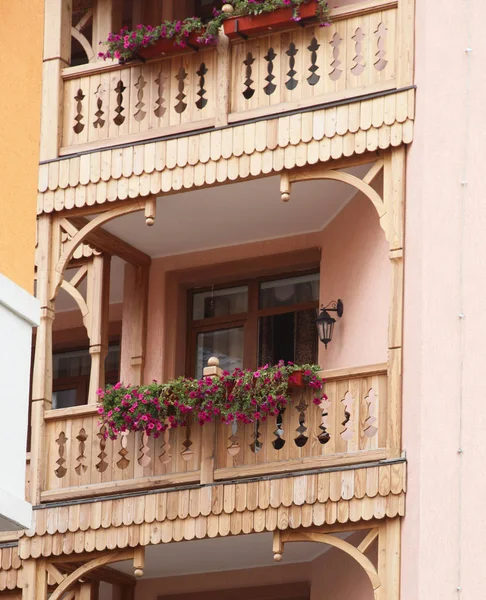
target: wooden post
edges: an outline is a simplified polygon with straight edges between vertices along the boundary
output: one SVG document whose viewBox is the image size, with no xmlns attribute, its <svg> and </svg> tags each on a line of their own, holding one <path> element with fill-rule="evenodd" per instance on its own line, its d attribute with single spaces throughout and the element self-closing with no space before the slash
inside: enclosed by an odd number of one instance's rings
<svg viewBox="0 0 486 600">
<path fill-rule="evenodd" d="M 93 41 L 92 46 L 96 56 L 98 52 L 99 42 L 106 42 L 109 32 L 117 32 L 121 29 L 123 14 L 123 0 L 95 0 L 93 8 Z"/>
<path fill-rule="evenodd" d="M 130 383 L 134 385 L 140 385 L 143 380 L 143 371 L 146 333 L 146 322 L 148 299 L 148 282 L 149 268 L 145 266 L 137 266 L 127 263 L 125 271 L 122 322 L 121 372 L 120 379 L 126 383 Z"/>
<path fill-rule="evenodd" d="M 201 469 L 201 484 L 207 484 L 214 482 L 214 467 L 216 444 L 216 426 L 215 421 L 204 425 L 202 429 Z M 203 371 L 204 377 L 209 377 L 213 378 L 221 376 L 223 372 L 219 365 L 219 360 L 215 357 L 211 357 L 208 361 L 208 366 Z"/>
<path fill-rule="evenodd" d="M 31 445 L 30 480 L 30 488 L 29 499 L 34 504 L 38 504 L 40 500 L 40 493 L 43 486 L 44 462 L 44 411 L 51 409 L 52 395 L 52 331 L 54 316 L 54 303 L 51 297 L 51 285 L 53 265 L 55 258 L 52 219 L 49 215 L 41 215 L 38 220 L 38 242 L 36 254 L 37 270 L 37 285 L 36 294 L 40 302 L 41 310 L 40 323 L 37 329 L 32 386 Z"/>
<path fill-rule="evenodd" d="M 228 37 L 221 31 L 219 35 L 219 39 L 217 47 L 217 88 L 216 92 L 217 96 L 216 103 L 216 126 L 224 126 L 228 124 L 228 115 L 230 111 L 230 84 L 231 62 L 231 48 Z"/>
<path fill-rule="evenodd" d="M 40 160 L 57 159 L 62 130 L 63 82 L 61 76 L 61 70 L 70 65 L 71 39 L 72 0 L 45 0 L 43 75 L 42 102 L 40 153 Z"/>
<path fill-rule="evenodd" d="M 47 600 L 47 573 L 45 564 L 45 560 L 39 560 L 29 559 L 23 561 L 23 579 L 22 600 Z"/>
<path fill-rule="evenodd" d="M 414 16 L 415 0 L 399 0 L 397 18 L 397 36 L 398 40 L 397 47 L 397 87 L 400 88 L 414 84 L 414 37 L 415 29 Z"/>
<path fill-rule="evenodd" d="M 399 518 L 394 519 L 386 519 L 379 525 L 378 550 L 378 575 L 381 581 L 381 585 L 375 593 L 375 600 L 399 600 L 400 592 L 400 539 L 401 523 Z"/>
<path fill-rule="evenodd" d="M 97 399 L 96 391 L 105 386 L 105 362 L 108 346 L 109 299 L 110 281 L 110 271 L 111 257 L 107 255 L 93 256 L 91 263 L 88 265 L 87 284 L 87 302 L 89 310 L 88 321 L 88 335 L 90 342 L 91 367 L 90 376 L 88 400 L 90 404 L 96 403 Z"/>
<path fill-rule="evenodd" d="M 387 213 L 388 225 L 389 256 L 391 261 L 392 271 L 388 339 L 389 356 L 388 379 L 388 417 L 387 448 L 389 458 L 399 457 L 401 452 L 401 439 L 402 377 L 403 293 L 404 266 L 403 261 L 404 219 L 405 177 L 405 149 L 402 145 L 387 154 L 384 161 L 384 174 L 383 195 Z"/>
</svg>

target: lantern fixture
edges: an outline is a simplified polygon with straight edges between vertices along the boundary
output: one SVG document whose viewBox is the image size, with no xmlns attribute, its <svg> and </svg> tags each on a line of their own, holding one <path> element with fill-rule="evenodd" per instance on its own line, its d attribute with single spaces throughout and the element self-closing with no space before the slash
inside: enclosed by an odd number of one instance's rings
<svg viewBox="0 0 486 600">
<path fill-rule="evenodd" d="M 316 324 L 320 341 L 324 344 L 326 349 L 329 342 L 332 341 L 334 326 L 337 321 L 328 313 L 335 312 L 340 319 L 343 314 L 343 302 L 339 298 L 337 301 L 333 301 L 324 307 L 321 306 L 320 314 L 316 320 Z"/>
</svg>

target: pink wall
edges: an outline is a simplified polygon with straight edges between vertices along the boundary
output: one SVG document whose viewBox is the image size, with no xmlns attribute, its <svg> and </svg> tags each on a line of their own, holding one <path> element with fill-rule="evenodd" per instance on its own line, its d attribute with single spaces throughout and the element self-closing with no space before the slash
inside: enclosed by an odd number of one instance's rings
<svg viewBox="0 0 486 600">
<path fill-rule="evenodd" d="M 182 373 L 184 369 L 185 344 L 186 290 L 197 285 L 205 285 L 257 275 L 263 270 L 283 268 L 296 269 L 320 264 L 322 281 L 321 288 L 321 302 L 328 302 L 339 297 L 344 301 L 345 311 L 343 318 L 336 326 L 335 339 L 327 351 L 320 349 L 320 365 L 326 369 L 379 363 L 387 360 L 387 337 L 389 282 L 390 270 L 385 239 L 372 204 L 357 195 L 322 232 L 296 236 L 225 248 L 161 258 L 153 261 L 150 274 L 145 381 L 159 380 Z"/>
<path fill-rule="evenodd" d="M 484 34 L 485 0 L 471 0 L 460 5 L 453 0 L 443 0 L 440 4 L 421 0 L 416 3 L 416 53 L 417 113 L 414 142 L 408 154 L 405 275 L 404 386 L 404 444 L 409 462 L 408 474 L 407 515 L 404 521 L 402 544 L 402 600 L 474 599 L 485 598 L 486 574 L 484 563 L 486 548 L 484 499 L 486 495 L 485 444 L 486 418 L 484 360 L 486 355 L 485 268 L 486 246 L 486 211 L 484 177 L 484 148 L 486 144 L 486 129 L 484 125 L 484 95 L 486 84 L 483 71 L 486 42 Z"/>
</svg>

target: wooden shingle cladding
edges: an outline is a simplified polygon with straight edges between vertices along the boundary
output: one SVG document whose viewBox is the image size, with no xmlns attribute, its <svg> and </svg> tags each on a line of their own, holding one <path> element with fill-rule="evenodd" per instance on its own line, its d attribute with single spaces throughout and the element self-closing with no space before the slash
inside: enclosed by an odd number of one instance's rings
<svg viewBox="0 0 486 600">
<path fill-rule="evenodd" d="M 0 542 L 0 592 L 12 590 L 23 587 L 22 572 L 22 562 L 19 555 L 18 542 Z"/>
<path fill-rule="evenodd" d="M 20 556 L 24 559 L 125 548 L 177 541 L 315 526 L 354 523 L 405 515 L 406 464 L 400 459 L 376 466 L 314 473 L 282 478 L 266 479 L 200 486 L 107 498 L 98 501 L 78 502 L 39 506 L 35 512 L 35 527 L 19 540 Z"/>
<path fill-rule="evenodd" d="M 108 202 L 171 193 L 280 173 L 283 169 L 291 169 L 387 149 L 412 142 L 413 136 L 413 123 L 415 107 L 415 89 L 405 89 L 373 98 L 232 126 L 166 139 L 84 153 L 40 164 L 39 173 L 38 214 L 104 204 Z"/>
</svg>

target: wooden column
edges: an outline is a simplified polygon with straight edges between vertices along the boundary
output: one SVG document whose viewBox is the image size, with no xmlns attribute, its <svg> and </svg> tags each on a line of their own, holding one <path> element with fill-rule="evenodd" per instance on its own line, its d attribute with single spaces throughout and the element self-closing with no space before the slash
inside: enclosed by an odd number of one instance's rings
<svg viewBox="0 0 486 600">
<path fill-rule="evenodd" d="M 47 572 L 45 566 L 45 560 L 39 560 L 29 559 L 23 561 L 23 578 L 22 600 L 47 600 Z"/>
<path fill-rule="evenodd" d="M 206 484 L 214 482 L 214 468 L 216 444 L 216 423 L 212 422 L 204 425 L 202 429 L 201 465 L 201 477 L 200 484 Z M 203 373 L 204 377 L 209 377 L 213 378 L 222 376 L 223 371 L 219 366 L 219 360 L 215 357 L 208 359 L 208 366 L 204 368 Z"/>
<path fill-rule="evenodd" d="M 38 504 L 40 500 L 40 494 L 43 483 L 44 437 L 44 412 L 51 408 L 52 396 L 52 331 L 54 316 L 54 303 L 51 298 L 51 286 L 53 266 L 55 259 L 53 232 L 52 218 L 48 215 L 41 215 L 38 220 L 38 242 L 36 254 L 37 270 L 37 282 L 36 295 L 40 302 L 41 310 L 40 323 L 37 329 L 36 338 L 32 388 L 31 443 L 30 484 L 29 500 L 34 504 Z"/>
<path fill-rule="evenodd" d="M 105 362 L 108 346 L 109 304 L 110 282 L 110 271 L 111 257 L 107 255 L 94 256 L 88 267 L 87 282 L 87 302 L 89 310 L 88 321 L 88 335 L 90 342 L 91 367 L 88 400 L 89 404 L 96 403 L 97 399 L 96 391 L 105 386 Z"/>
<path fill-rule="evenodd" d="M 92 46 L 96 56 L 98 52 L 99 42 L 106 42 L 109 32 L 117 32 L 121 29 L 123 13 L 123 0 L 95 0 L 93 7 L 93 31 Z"/>
<path fill-rule="evenodd" d="M 61 70 L 70 65 L 71 38 L 72 0 L 45 0 L 45 7 L 43 75 L 40 156 L 40 160 L 57 158 L 62 130 L 63 82 L 61 76 Z"/>
<path fill-rule="evenodd" d="M 389 358 L 388 379 L 388 399 L 389 405 L 387 443 L 388 454 L 390 458 L 401 456 L 402 371 L 403 307 L 403 286 L 404 274 L 403 255 L 404 225 L 405 171 L 405 146 L 393 150 L 386 155 L 384 163 L 384 186 L 383 193 L 387 214 L 388 221 L 387 225 L 389 246 L 389 256 L 391 261 L 392 271 L 388 339 Z"/>
<path fill-rule="evenodd" d="M 386 519 L 380 524 L 380 528 L 378 540 L 378 574 L 382 584 L 375 593 L 375 600 L 399 600 L 400 594 L 400 541 L 401 523 L 399 518 L 394 519 Z"/>
<path fill-rule="evenodd" d="M 145 266 L 136 266 L 128 263 L 125 267 L 122 325 L 121 370 L 120 379 L 124 382 L 139 386 L 143 381 L 143 370 L 145 347 L 147 306 L 148 302 L 148 284 L 149 268 Z"/>
</svg>

